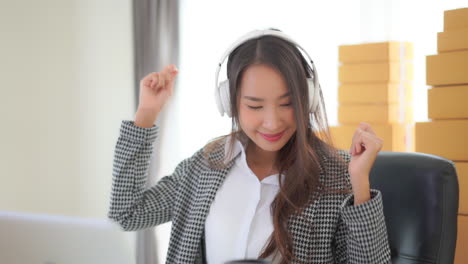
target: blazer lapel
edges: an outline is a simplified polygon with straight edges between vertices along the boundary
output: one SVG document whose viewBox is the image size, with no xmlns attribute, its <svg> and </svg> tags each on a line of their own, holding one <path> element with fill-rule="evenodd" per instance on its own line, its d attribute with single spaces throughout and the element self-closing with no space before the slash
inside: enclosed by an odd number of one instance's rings
<svg viewBox="0 0 468 264">
<path fill-rule="evenodd" d="M 222 169 L 216 169 L 208 168 L 200 174 L 196 194 L 194 198 L 193 206 L 190 211 L 189 216 L 193 223 L 187 231 L 190 232 L 190 240 L 195 241 L 199 241 L 198 251 L 194 252 L 193 260 L 197 263 L 203 263 L 206 261 L 202 257 L 204 254 L 203 250 L 204 246 L 200 244 L 204 242 L 204 234 L 205 222 L 209 212 L 210 207 L 215 197 L 218 190 L 224 181 L 231 168 L 234 163 L 235 157 Z M 212 161 L 221 162 L 224 160 L 224 144 L 223 148 L 219 148 L 212 153 L 209 157 Z"/>
</svg>

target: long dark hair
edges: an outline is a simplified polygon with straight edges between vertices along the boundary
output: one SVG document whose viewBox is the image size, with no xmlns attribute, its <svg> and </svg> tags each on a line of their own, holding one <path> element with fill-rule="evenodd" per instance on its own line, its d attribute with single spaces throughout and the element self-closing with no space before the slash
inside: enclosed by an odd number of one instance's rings
<svg viewBox="0 0 468 264">
<path fill-rule="evenodd" d="M 232 121 L 232 132 L 209 143 L 205 148 L 207 154 L 226 137 L 231 136 L 243 142 L 249 140 L 245 133 L 240 129 L 238 108 L 240 93 L 240 85 L 243 74 L 250 65 L 261 64 L 271 67 L 281 73 L 287 84 L 291 97 L 297 129 L 291 138 L 279 152 L 275 161 L 279 175 L 286 175 L 283 183 L 279 178 L 280 190 L 271 205 L 274 229 L 266 247 L 259 257 L 264 259 L 278 249 L 282 257 L 281 263 L 288 263 L 296 259 L 293 253 L 292 240 L 287 227 L 288 219 L 293 215 L 299 215 L 305 207 L 315 200 L 318 193 L 324 190 L 323 186 L 319 179 L 320 173 L 324 162 L 323 157 L 339 157 L 329 134 L 327 117 L 322 94 L 320 91 L 320 101 L 318 110 L 312 114 L 308 111 L 310 102 L 303 98 L 309 98 L 308 84 L 306 78 L 310 78 L 314 72 L 296 46 L 288 41 L 274 36 L 266 35 L 258 38 L 249 40 L 237 47 L 229 56 L 227 66 L 227 75 L 229 80 Z M 229 147 L 230 151 L 228 155 L 232 155 L 234 141 L 232 140 Z M 219 168 L 219 164 L 212 164 L 213 167 Z"/>
</svg>

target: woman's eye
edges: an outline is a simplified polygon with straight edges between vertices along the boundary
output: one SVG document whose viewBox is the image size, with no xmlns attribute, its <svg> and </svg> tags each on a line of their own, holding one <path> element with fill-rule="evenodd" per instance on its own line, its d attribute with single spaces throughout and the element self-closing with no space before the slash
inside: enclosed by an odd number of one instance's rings
<svg viewBox="0 0 468 264">
<path fill-rule="evenodd" d="M 262 108 L 262 106 L 250 106 L 248 105 L 249 108 L 254 110 L 258 110 Z M 281 106 L 285 107 L 289 107 L 293 104 L 291 103 L 289 103 L 287 104 L 281 104 Z"/>
<path fill-rule="evenodd" d="M 250 109 L 257 110 L 261 108 L 261 106 L 248 106 Z"/>
</svg>

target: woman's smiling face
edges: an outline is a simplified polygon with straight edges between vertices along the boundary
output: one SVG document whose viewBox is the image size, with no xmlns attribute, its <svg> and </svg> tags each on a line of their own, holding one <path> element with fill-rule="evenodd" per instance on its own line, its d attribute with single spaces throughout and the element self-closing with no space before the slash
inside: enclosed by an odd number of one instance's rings
<svg viewBox="0 0 468 264">
<path fill-rule="evenodd" d="M 296 125 L 294 115 L 294 111 L 292 106 L 288 88 L 283 76 L 278 71 L 273 68 L 263 64 L 255 64 L 248 67 L 243 74 L 240 85 L 240 96 L 238 106 L 240 127 L 249 138 L 262 150 L 270 152 L 275 152 L 281 149 L 295 133 L 296 129 Z"/>
</svg>

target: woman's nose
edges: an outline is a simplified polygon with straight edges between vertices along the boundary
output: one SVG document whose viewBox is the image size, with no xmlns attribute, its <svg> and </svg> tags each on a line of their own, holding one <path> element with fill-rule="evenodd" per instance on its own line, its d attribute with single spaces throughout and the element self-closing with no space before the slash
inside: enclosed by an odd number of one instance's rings
<svg viewBox="0 0 468 264">
<path fill-rule="evenodd" d="M 268 129 L 269 129 L 270 132 L 277 132 L 281 125 L 281 120 L 280 113 L 275 109 L 271 109 L 266 111 L 265 112 L 264 120 L 263 122 L 263 126 Z"/>
</svg>

